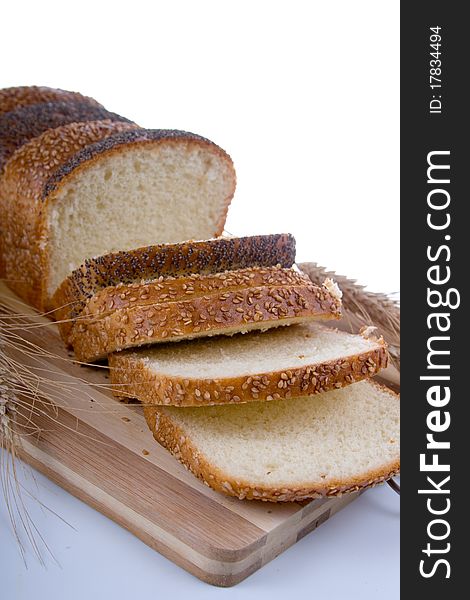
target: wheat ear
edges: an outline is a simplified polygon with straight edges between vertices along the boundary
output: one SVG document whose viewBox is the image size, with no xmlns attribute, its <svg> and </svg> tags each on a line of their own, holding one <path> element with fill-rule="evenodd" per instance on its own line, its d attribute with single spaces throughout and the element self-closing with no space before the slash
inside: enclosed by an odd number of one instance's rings
<svg viewBox="0 0 470 600">
<path fill-rule="evenodd" d="M 400 371 L 400 310 L 399 303 L 389 296 L 382 293 L 375 293 L 367 291 L 354 280 L 347 277 L 328 270 L 314 262 L 305 262 L 297 265 L 299 269 L 307 274 L 313 283 L 320 285 L 326 278 L 332 278 L 338 283 L 343 294 L 342 300 L 343 304 L 343 318 L 348 324 L 350 330 L 356 332 L 363 327 L 372 326 L 377 327 L 378 333 L 382 335 L 387 343 L 393 365 Z"/>
<path fill-rule="evenodd" d="M 6 350 L 8 344 L 5 334 L 5 325 L 0 315 L 0 483 L 7 511 L 15 538 L 23 559 L 26 564 L 26 549 L 24 541 L 25 535 L 28 542 L 41 564 L 45 564 L 42 549 L 46 549 L 51 556 L 55 560 L 44 539 L 32 520 L 23 498 L 22 488 L 18 478 L 17 469 L 18 463 L 16 459 L 21 448 L 21 439 L 16 430 L 15 425 L 19 409 L 24 403 L 20 394 L 30 392 L 30 401 L 34 406 L 34 399 L 37 394 L 37 389 L 23 380 L 14 368 Z M 34 431 L 34 426 L 30 425 L 30 430 Z"/>
<path fill-rule="evenodd" d="M 41 533 L 36 526 L 28 510 L 25 495 L 40 503 L 42 507 L 48 510 L 33 494 L 20 483 L 18 470 L 20 466 L 34 478 L 33 472 L 16 459 L 21 456 L 23 438 L 27 436 L 40 436 L 41 430 L 35 423 L 35 416 L 40 414 L 58 423 L 57 411 L 60 406 L 60 396 L 75 392 L 75 386 L 68 382 L 48 377 L 47 369 L 42 368 L 41 359 L 55 356 L 22 335 L 24 331 L 31 333 L 31 328 L 40 326 L 33 323 L 29 329 L 22 315 L 11 313 L 0 292 L 0 485 L 9 520 L 21 555 L 26 565 L 27 548 L 32 549 L 40 563 L 45 565 L 45 551 L 53 560 L 57 562 Z M 53 323 L 46 323 L 43 327 L 52 327 Z M 27 366 L 32 359 L 33 365 L 37 362 L 37 366 Z M 21 434 L 17 424 L 21 422 Z"/>
</svg>

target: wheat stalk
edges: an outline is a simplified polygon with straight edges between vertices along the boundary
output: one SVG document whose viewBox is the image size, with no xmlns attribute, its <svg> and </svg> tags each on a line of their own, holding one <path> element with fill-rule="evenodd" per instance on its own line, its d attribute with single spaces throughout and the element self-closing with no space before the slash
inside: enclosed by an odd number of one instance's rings
<svg viewBox="0 0 470 600">
<path fill-rule="evenodd" d="M 45 547 L 52 556 L 46 543 L 33 521 L 24 500 L 17 472 L 17 459 L 21 444 L 21 439 L 16 430 L 16 424 L 19 407 L 25 403 L 20 394 L 29 392 L 33 406 L 38 392 L 28 380 L 23 379 L 18 371 L 13 364 L 7 353 L 8 340 L 6 334 L 5 324 L 0 317 L 0 483 L 7 511 L 15 538 L 23 559 L 26 563 L 26 549 L 24 541 L 24 535 L 41 564 L 45 564 L 41 548 Z M 34 425 L 30 424 L 30 429 L 34 431 Z"/>
<path fill-rule="evenodd" d="M 314 262 L 298 263 L 299 269 L 306 273 L 314 284 L 321 284 L 327 277 L 335 280 L 341 288 L 343 295 L 342 299 L 343 305 L 343 318 L 347 323 L 350 331 L 356 332 L 363 327 L 372 326 L 377 327 L 379 334 L 383 336 L 388 345 L 392 363 L 400 371 L 400 312 L 399 303 L 383 293 L 374 293 L 365 290 L 364 286 L 360 285 L 354 280 L 328 270 Z"/>
<path fill-rule="evenodd" d="M 44 549 L 57 562 L 42 535 L 35 525 L 24 498 L 25 494 L 41 504 L 39 499 L 21 485 L 18 470 L 20 464 L 27 470 L 27 466 L 17 460 L 21 456 L 22 439 L 28 436 L 40 437 L 41 431 L 35 422 L 35 417 L 41 415 L 63 426 L 69 428 L 58 419 L 58 411 L 69 395 L 77 393 L 77 387 L 85 382 L 89 385 L 103 389 L 109 389 L 108 384 L 94 384 L 79 377 L 64 379 L 57 376 L 59 372 L 49 367 L 51 360 L 73 362 L 68 358 L 59 356 L 43 348 L 34 341 L 40 334 L 40 327 L 54 327 L 52 322 L 33 318 L 46 316 L 35 313 L 33 317 L 27 312 L 23 314 L 11 306 L 12 297 L 0 294 L 0 486 L 14 536 L 25 564 L 27 547 L 31 548 L 41 564 L 45 565 Z M 86 407 L 87 393 L 81 387 L 81 395 L 84 399 L 84 411 Z M 79 435 L 86 435 L 74 429 L 72 430 Z M 22 301 L 16 302 L 21 307 Z M 48 510 L 47 506 L 41 505 Z"/>
</svg>

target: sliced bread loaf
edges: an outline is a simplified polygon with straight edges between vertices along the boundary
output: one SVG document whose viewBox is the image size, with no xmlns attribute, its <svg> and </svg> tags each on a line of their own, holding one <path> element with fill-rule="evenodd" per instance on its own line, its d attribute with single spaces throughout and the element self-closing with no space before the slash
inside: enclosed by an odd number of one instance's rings
<svg viewBox="0 0 470 600">
<path fill-rule="evenodd" d="M 278 267 L 253 268 L 208 275 L 194 274 L 186 277 L 172 278 L 163 278 L 143 284 L 138 283 L 107 288 L 99 292 L 89 300 L 73 328 L 69 339 L 78 360 L 89 362 L 100 359 L 113 352 L 142 345 L 204 337 L 222 334 L 229 335 L 313 320 L 341 318 L 341 302 L 338 291 L 328 284 L 321 286 L 314 286 L 306 275 Z"/>
<path fill-rule="evenodd" d="M 344 388 L 312 396 L 268 402 L 252 402 L 241 405 L 228 405 L 191 408 L 145 406 L 144 411 L 148 424 L 156 439 L 199 478 L 216 490 L 241 499 L 258 499 L 277 502 L 295 501 L 324 496 L 334 496 L 375 485 L 397 474 L 400 466 L 399 449 L 399 397 L 388 389 L 369 381 L 363 381 Z"/>
<path fill-rule="evenodd" d="M 44 186 L 61 163 L 67 161 L 81 149 L 114 133 L 137 128 L 134 124 L 116 121 L 104 120 L 68 124 L 54 129 L 49 129 L 33 140 L 19 148 L 7 163 L 3 176 L 0 180 L 0 264 L 4 265 L 1 274 L 22 298 L 42 309 L 43 305 L 43 266 L 41 259 L 44 253 L 41 249 L 43 242 L 41 221 L 43 210 L 42 194 Z"/>
<path fill-rule="evenodd" d="M 42 86 L 20 86 L 0 89 L 0 114 L 11 111 L 23 106 L 28 106 L 41 103 L 59 101 L 66 101 L 70 100 L 87 102 L 96 106 L 100 106 L 98 102 L 92 98 L 84 96 L 78 92 L 74 92 Z"/>
<path fill-rule="evenodd" d="M 120 250 L 128 250 L 157 243 L 178 242 L 193 238 L 208 239 L 222 232 L 227 210 L 235 189 L 235 173 L 230 157 L 215 144 L 197 135 L 179 131 L 134 129 L 110 135 L 82 149 L 71 157 L 62 151 L 66 143 L 57 148 L 47 136 L 32 140 L 8 162 L 3 179 L 5 190 L 0 196 L 8 198 L 12 216 L 7 222 L 7 234 L 13 241 L 6 245 L 5 252 L 11 253 L 5 261 L 13 272 L 9 277 L 12 287 L 26 300 L 42 310 L 52 308 L 51 297 L 62 281 L 88 258 Z M 41 157 L 54 155 L 55 166 L 49 178 L 38 185 L 34 184 Z M 76 134 L 70 129 L 63 141 L 73 139 Z M 29 201 L 21 202 L 26 190 Z"/>
<path fill-rule="evenodd" d="M 221 336 L 210 339 L 161 345 L 134 351 L 117 352 L 109 356 L 110 375 L 114 395 L 135 398 L 146 404 L 192 406 L 274 400 L 310 395 L 345 386 L 371 376 L 387 365 L 387 350 L 383 340 L 372 340 L 342 332 L 313 323 L 270 330 L 262 335 L 255 332 L 242 336 Z"/>
<path fill-rule="evenodd" d="M 295 259 L 295 238 L 289 234 L 276 234 L 244 237 L 222 237 L 204 241 L 190 241 L 173 244 L 161 244 L 132 250 L 113 253 L 87 260 L 82 266 L 72 272 L 62 283 L 54 295 L 52 303 L 56 308 L 55 317 L 58 321 L 63 339 L 67 341 L 75 319 L 81 313 L 89 299 L 102 289 L 122 284 L 141 283 L 162 277 L 196 274 L 210 274 L 256 266 L 274 266 L 291 267 Z M 189 295 L 186 289 L 183 296 Z"/>
<path fill-rule="evenodd" d="M 93 104 L 85 100 L 70 100 L 64 101 L 47 102 L 20 107 L 14 110 L 0 115 L 0 172 L 2 171 L 7 161 L 19 147 L 36 137 L 48 129 L 52 129 L 68 123 L 101 120 L 107 120 L 130 122 L 129 120 L 114 113 L 108 111 L 99 105 Z"/>
</svg>

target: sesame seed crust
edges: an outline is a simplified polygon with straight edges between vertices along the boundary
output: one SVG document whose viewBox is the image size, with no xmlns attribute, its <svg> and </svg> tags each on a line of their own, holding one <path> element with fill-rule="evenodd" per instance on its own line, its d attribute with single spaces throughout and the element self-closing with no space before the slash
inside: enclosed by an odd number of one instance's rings
<svg viewBox="0 0 470 600">
<path fill-rule="evenodd" d="M 399 474 L 401 465 L 399 460 L 385 464 L 376 470 L 359 473 L 355 476 L 347 479 L 335 479 L 300 483 L 294 487 L 275 487 L 261 486 L 247 481 L 235 480 L 211 463 L 210 458 L 203 455 L 193 443 L 185 430 L 174 422 L 163 406 L 144 406 L 144 414 L 148 425 L 155 439 L 199 479 L 212 488 L 217 491 L 240 499 L 257 500 L 272 502 L 287 502 L 329 497 L 339 497 L 346 493 L 353 493 L 367 488 L 374 487 Z M 398 403 L 400 397 L 387 389 L 387 393 L 395 395 Z M 382 388 L 378 384 L 371 382 L 375 386 Z"/>
<path fill-rule="evenodd" d="M 16 109 L 20 107 L 47 102 L 75 100 L 73 101 L 89 102 L 87 103 L 97 106 L 102 106 L 96 100 L 90 97 L 84 96 L 81 93 L 41 86 L 20 86 L 0 89 L 0 115 Z"/>
<path fill-rule="evenodd" d="M 42 247 L 47 236 L 44 219 L 47 201 L 43 199 L 43 188 L 55 170 L 83 147 L 98 140 L 117 132 L 138 127 L 133 124 L 106 119 L 102 120 L 68 124 L 54 129 L 49 129 L 17 150 L 6 164 L 3 176 L 0 180 L 0 193 L 1 235 L 3 240 L 1 261 L 4 266 L 4 276 L 8 281 L 11 288 L 21 297 L 41 310 L 45 309 L 44 284 L 48 270 L 47 257 Z"/>
<path fill-rule="evenodd" d="M 245 237 L 224 237 L 203 241 L 190 241 L 173 244 L 163 244 L 146 247 L 135 250 L 118 252 L 87 260 L 80 268 L 75 270 L 61 285 L 54 295 L 52 303 L 57 309 L 55 315 L 56 319 L 63 322 L 59 325 L 63 339 L 67 340 L 75 320 L 84 308 L 88 300 L 103 289 L 118 286 L 119 292 L 116 299 L 116 304 L 122 307 L 126 305 L 121 299 L 122 294 L 130 296 L 128 284 L 140 284 L 160 277 L 181 276 L 192 274 L 197 274 L 183 289 L 184 282 L 160 284 L 160 288 L 149 286 L 147 293 L 145 286 L 140 292 L 140 296 L 148 294 L 150 301 L 159 301 L 163 294 L 174 295 L 174 289 L 179 289 L 180 297 L 186 298 L 195 293 L 195 288 L 204 291 L 204 282 L 199 280 L 197 275 L 216 274 L 256 266 L 272 266 L 291 267 L 295 259 L 295 238 L 289 234 L 277 234 Z M 109 301 L 113 296 L 113 292 L 111 288 L 105 293 Z M 227 278 L 217 280 L 220 284 L 227 283 Z M 250 277 L 246 275 L 241 282 Z"/>
<path fill-rule="evenodd" d="M 303 275 L 290 269 L 253 267 L 249 269 L 210 275 L 157 281 L 155 285 L 137 284 L 117 289 L 104 290 L 91 299 L 73 328 L 69 340 L 78 360 L 87 362 L 99 360 L 114 352 L 142 345 L 223 334 L 231 334 L 255 329 L 259 330 L 315 319 L 338 319 L 341 315 L 341 303 L 324 288 L 313 284 Z M 198 292 L 187 296 L 183 286 L 195 281 L 199 283 Z M 175 288 L 173 297 L 159 286 L 171 287 Z M 243 283 L 242 277 L 248 277 L 248 282 Z"/>
<path fill-rule="evenodd" d="M 263 372 L 247 376 L 227 377 L 216 379 L 205 379 L 170 376 L 154 373 L 138 352 L 126 351 L 114 353 L 109 356 L 110 379 L 114 394 L 121 398 L 135 398 L 147 405 L 202 406 L 221 404 L 233 404 L 257 401 L 268 401 L 308 396 L 344 387 L 373 376 L 388 365 L 388 354 L 386 345 L 383 340 L 379 340 L 370 350 L 359 354 L 339 357 L 335 360 L 312 364 L 284 370 Z"/>
<path fill-rule="evenodd" d="M 98 105 L 93 105 L 86 101 L 70 100 L 66 102 L 62 101 L 48 102 L 24 106 L 0 115 L 0 171 L 4 169 L 5 164 L 17 149 L 32 139 L 40 135 L 48 129 L 52 129 L 73 122 L 95 121 L 108 119 L 114 121 L 130 122 L 129 120 L 109 111 Z"/>
</svg>

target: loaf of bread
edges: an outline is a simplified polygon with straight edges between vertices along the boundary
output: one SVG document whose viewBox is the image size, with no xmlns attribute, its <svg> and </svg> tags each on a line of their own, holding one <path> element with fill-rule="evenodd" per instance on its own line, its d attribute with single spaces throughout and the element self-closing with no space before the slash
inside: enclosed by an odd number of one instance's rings
<svg viewBox="0 0 470 600">
<path fill-rule="evenodd" d="M 242 404 L 199 407 L 144 406 L 144 413 L 155 438 L 200 479 L 216 490 L 241 499 L 254 499 L 277 502 L 296 501 L 325 496 L 335 496 L 373 486 L 397 474 L 399 470 L 399 397 L 391 391 L 372 382 L 363 381 L 347 387 L 312 396 L 268 402 L 253 402 Z"/>
<path fill-rule="evenodd" d="M 113 252 L 133 249 L 157 243 L 178 242 L 193 238 L 207 239 L 221 234 L 227 210 L 235 189 L 235 174 L 231 158 L 215 144 L 197 135 L 180 131 L 138 129 L 129 124 L 119 133 L 113 133 L 90 144 L 87 138 L 80 151 L 70 156 L 69 143 L 79 139 L 85 129 L 82 123 L 73 128 L 60 130 L 60 144 L 53 131 L 46 132 L 16 151 L 7 164 L 0 185 L 0 197 L 6 213 L 4 254 L 9 284 L 21 297 L 41 310 L 50 310 L 52 296 L 61 282 L 87 259 Z M 44 162 L 54 161 L 49 177 L 37 176 Z"/>
<path fill-rule="evenodd" d="M 85 100 L 70 100 L 43 103 L 20 107 L 14 110 L 0 115 L 0 174 L 8 160 L 18 148 L 45 131 L 70 123 L 77 122 L 104 120 L 130 122 L 129 120 L 114 113 L 108 111 L 99 105 L 93 104 Z"/>
<path fill-rule="evenodd" d="M 292 269 L 255 267 L 247 269 L 207 275 L 192 274 L 186 277 L 164 278 L 142 284 L 138 283 L 106 288 L 91 298 L 74 325 L 69 340 L 78 360 L 88 362 L 104 359 L 110 353 L 143 345 L 205 337 L 222 334 L 227 335 L 322 319 L 338 319 L 341 315 L 341 301 L 335 290 L 313 285 L 306 275 L 298 273 Z"/>
<path fill-rule="evenodd" d="M 289 234 L 272 234 L 242 237 L 221 237 L 203 241 L 191 241 L 169 244 L 162 244 L 113 253 L 87 260 L 64 280 L 55 293 L 52 302 L 56 309 L 53 316 L 57 319 L 63 340 L 67 342 L 75 320 L 85 307 L 88 300 L 102 289 L 123 284 L 137 283 L 170 276 L 176 277 L 192 274 L 210 274 L 256 266 L 274 266 L 291 267 L 295 259 L 295 238 Z"/>
<path fill-rule="evenodd" d="M 273 329 L 261 335 L 255 332 L 240 336 L 220 336 L 216 338 L 143 348 L 136 351 L 117 352 L 109 356 L 110 376 L 114 395 L 121 397 L 136 398 L 145 404 L 193 406 L 287 399 L 315 394 L 342 387 L 374 375 L 387 365 L 387 350 L 383 340 L 366 339 L 361 336 L 337 331 L 315 323 Z"/>
<path fill-rule="evenodd" d="M 92 98 L 84 96 L 79 93 L 41 86 L 20 86 L 0 89 L 0 115 L 24 106 L 48 102 L 63 101 L 73 100 L 74 101 L 87 102 L 96 106 L 101 106 L 97 101 Z"/>
</svg>

